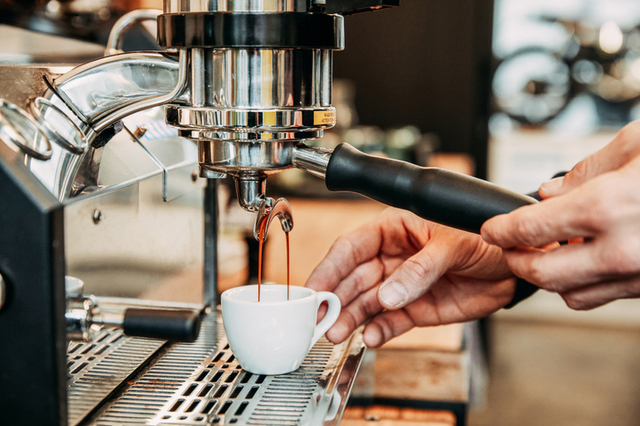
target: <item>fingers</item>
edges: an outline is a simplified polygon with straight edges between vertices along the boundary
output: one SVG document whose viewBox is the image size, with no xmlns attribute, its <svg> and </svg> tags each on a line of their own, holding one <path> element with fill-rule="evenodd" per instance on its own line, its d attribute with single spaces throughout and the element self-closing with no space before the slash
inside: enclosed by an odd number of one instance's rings
<svg viewBox="0 0 640 426">
<path fill-rule="evenodd" d="M 413 302 L 425 294 L 434 283 L 446 272 L 450 269 L 451 265 L 460 261 L 459 256 L 462 252 L 450 239 L 434 238 L 419 252 L 402 263 L 385 281 L 378 290 L 378 301 L 385 309 L 399 309 Z"/>
<path fill-rule="evenodd" d="M 544 198 L 555 197 L 566 193 L 593 178 L 604 173 L 620 168 L 640 153 L 640 122 L 635 122 L 624 127 L 618 134 L 613 141 L 597 152 L 578 163 L 574 168 L 563 177 L 553 179 L 542 184 L 539 190 L 539 194 Z"/>
<path fill-rule="evenodd" d="M 336 344 L 345 340 L 357 328 L 370 318 L 382 311 L 382 308 L 377 300 L 377 287 L 374 287 L 360 295 L 357 299 L 342 308 L 340 315 L 332 327 L 326 332 L 326 336 L 329 341 Z"/>
<path fill-rule="evenodd" d="M 595 249 L 591 243 L 557 246 L 551 250 L 528 248 L 521 248 L 503 251 L 508 265 L 514 274 L 544 289 L 555 292 L 567 292 L 577 287 L 594 283 L 600 281 L 600 263 L 595 255 Z"/>
<path fill-rule="evenodd" d="M 348 276 L 344 279 L 335 287 L 333 291 L 340 299 L 342 306 L 346 306 L 356 299 L 360 294 L 365 293 L 372 287 L 377 285 L 383 280 L 384 267 L 378 259 L 373 259 L 360 265 Z"/>
<path fill-rule="evenodd" d="M 631 298 L 640 297 L 640 276 L 635 276 L 629 278 L 613 281 L 602 282 L 596 285 L 585 287 L 572 291 L 560 294 L 569 308 L 576 310 L 583 310 L 592 309 L 603 305 L 615 300 L 623 298 Z"/>
<path fill-rule="evenodd" d="M 513 273 L 547 290 L 561 293 L 565 293 L 581 287 L 614 280 L 625 279 L 640 273 L 640 240 L 632 236 L 639 234 L 639 227 L 629 227 L 580 242 L 562 246 L 557 245 L 549 246 L 545 249 L 521 248 L 503 251 L 504 258 Z"/>
<path fill-rule="evenodd" d="M 378 347 L 393 338 L 408 331 L 415 326 L 429 326 L 449 324 L 481 318 L 485 317 L 504 306 L 512 298 L 516 280 L 510 278 L 498 281 L 490 280 L 475 280 L 471 281 L 459 278 L 457 283 L 445 276 L 433 286 L 431 290 L 416 301 L 402 309 L 385 311 L 376 315 L 364 329 L 364 342 L 369 347 Z"/>
<path fill-rule="evenodd" d="M 542 247 L 554 242 L 595 235 L 593 209 L 596 207 L 588 205 L 594 194 L 583 191 L 577 191 L 561 197 L 551 198 L 540 203 L 523 207 L 505 215 L 499 215 L 485 222 L 481 229 L 481 234 L 486 242 L 497 245 L 503 248 L 511 248 L 519 246 Z"/>
<path fill-rule="evenodd" d="M 387 311 L 376 316 L 365 328 L 363 332 L 363 340 L 366 346 L 370 348 L 375 348 L 380 346 L 393 338 L 410 330 L 416 325 L 404 309 L 403 310 Z"/>
<path fill-rule="evenodd" d="M 334 243 L 325 257 L 312 272 L 305 285 L 315 290 L 322 291 L 333 291 L 336 286 L 344 279 L 350 275 L 359 265 L 376 256 L 379 251 L 381 242 L 381 235 L 379 227 L 373 223 L 369 223 L 341 237 Z"/>
<path fill-rule="evenodd" d="M 430 243 L 420 252 L 402 263 L 381 286 L 377 285 L 382 279 L 382 272 L 374 260 L 357 268 L 354 273 L 341 282 L 334 292 L 340 297 L 343 304 L 342 312 L 336 323 L 327 333 L 327 338 L 334 343 L 343 341 L 358 327 L 385 309 L 398 309 L 411 303 L 426 293 L 430 287 L 434 283 L 449 269 L 449 265 L 456 259 L 449 254 L 452 249 L 451 245 L 443 243 Z M 356 275 L 361 275 L 365 277 L 360 285 L 354 284 L 357 280 Z M 366 277 L 368 271 L 375 271 L 375 275 Z"/>
</svg>

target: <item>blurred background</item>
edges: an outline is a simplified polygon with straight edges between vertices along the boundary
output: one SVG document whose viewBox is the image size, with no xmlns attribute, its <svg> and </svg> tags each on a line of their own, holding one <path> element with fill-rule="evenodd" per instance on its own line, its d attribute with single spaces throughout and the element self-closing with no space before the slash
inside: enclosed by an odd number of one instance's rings
<svg viewBox="0 0 640 426">
<path fill-rule="evenodd" d="M 426 165 L 444 167 L 485 178 L 519 192 L 533 192 L 543 182 L 608 143 L 626 123 L 640 118 L 640 2 L 631 0 L 402 0 L 401 7 L 379 13 L 346 17 L 346 50 L 335 54 L 334 104 L 337 109 L 337 126 L 314 144 L 332 147 L 344 140 L 366 151 Z M 426 334 L 417 334 L 377 354 L 379 360 L 396 357 L 390 372 L 375 366 L 378 384 L 360 383 L 353 399 L 370 397 L 374 386 L 378 401 L 424 401 L 423 406 L 451 408 L 452 401 L 465 407 L 468 425 L 636 425 L 640 423 L 640 303 L 635 300 L 618 301 L 589 312 L 570 311 L 558 296 L 540 292 L 511 310 L 502 311 L 475 327 L 456 326 Z M 126 11 L 138 8 L 162 8 L 159 0 L 128 1 L 94 0 L 10 1 L 0 1 L 0 64 L 31 63 L 77 64 L 102 56 L 111 25 Z M 362 223 L 382 210 L 382 206 L 353 196 L 329 194 L 320 181 L 299 171 L 286 171 L 269 183 L 270 196 L 285 195 L 292 203 L 297 229 L 292 235 L 292 282 L 301 284 L 338 235 Z M 256 279 L 255 243 L 249 235 L 254 217 L 240 210 L 228 185 L 221 185 L 221 289 Z M 266 251 L 265 280 L 284 282 L 282 233 L 271 231 Z M 130 29 L 121 46 L 122 50 L 156 49 L 154 22 L 146 22 Z M 151 296 L 176 298 L 169 286 Z M 178 294 L 186 301 L 198 300 L 183 286 Z M 456 374 L 438 375 L 445 364 Z M 381 421 L 381 413 L 369 416 L 371 422 Z M 412 364 L 399 363 L 397 357 L 414 360 Z M 425 376 L 415 384 L 418 369 Z M 404 388 L 398 394 L 387 388 Z M 397 371 L 410 364 L 410 371 Z"/>
</svg>

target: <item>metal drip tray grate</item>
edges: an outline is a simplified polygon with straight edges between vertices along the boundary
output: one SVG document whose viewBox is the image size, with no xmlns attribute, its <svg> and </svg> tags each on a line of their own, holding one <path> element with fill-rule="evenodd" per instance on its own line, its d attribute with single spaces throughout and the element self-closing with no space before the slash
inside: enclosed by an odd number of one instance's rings
<svg viewBox="0 0 640 426">
<path fill-rule="evenodd" d="M 144 363 L 164 345 L 164 341 L 140 338 L 131 338 L 124 335 L 121 330 L 105 330 L 89 343 L 71 341 L 67 349 L 69 420 L 69 425 L 76 425 L 97 407 L 125 381 L 134 375 Z"/>
<path fill-rule="evenodd" d="M 290 425 L 337 424 L 343 410 L 364 350 L 360 334 L 355 334 L 349 341 L 335 346 L 323 338 L 312 349 L 300 368 L 294 372 L 278 376 L 255 375 L 242 370 L 229 349 L 219 313 L 215 312 L 205 317 L 199 339 L 193 343 L 168 345 L 160 349 L 153 361 L 139 371 L 135 378 L 127 379 L 116 396 L 106 400 L 101 409 L 87 419 L 87 424 L 106 425 L 146 424 L 151 425 L 205 425 L 209 424 Z M 72 399 L 70 405 L 80 402 Z"/>
</svg>

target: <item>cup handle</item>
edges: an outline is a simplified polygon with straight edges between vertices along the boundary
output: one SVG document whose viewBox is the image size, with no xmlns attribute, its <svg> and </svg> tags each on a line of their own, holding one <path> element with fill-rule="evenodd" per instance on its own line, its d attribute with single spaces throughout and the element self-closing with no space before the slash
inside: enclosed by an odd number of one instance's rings
<svg viewBox="0 0 640 426">
<path fill-rule="evenodd" d="M 316 325 L 310 348 L 314 346 L 315 344 L 335 322 L 340 314 L 341 306 L 340 300 L 334 293 L 323 291 L 317 292 L 318 308 L 323 301 L 328 302 L 328 309 L 323 319 Z"/>
</svg>

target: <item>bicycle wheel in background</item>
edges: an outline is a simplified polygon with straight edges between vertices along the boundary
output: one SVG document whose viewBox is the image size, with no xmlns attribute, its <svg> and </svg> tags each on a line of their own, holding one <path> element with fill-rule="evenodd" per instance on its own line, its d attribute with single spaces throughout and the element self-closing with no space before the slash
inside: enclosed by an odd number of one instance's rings
<svg viewBox="0 0 640 426">
<path fill-rule="evenodd" d="M 542 47 L 528 47 L 516 51 L 500 62 L 495 71 L 492 82 L 493 100 L 496 110 L 505 113 L 519 122 L 529 125 L 543 125 L 561 113 L 570 101 L 573 95 L 571 76 L 568 64 L 556 53 Z"/>
</svg>

